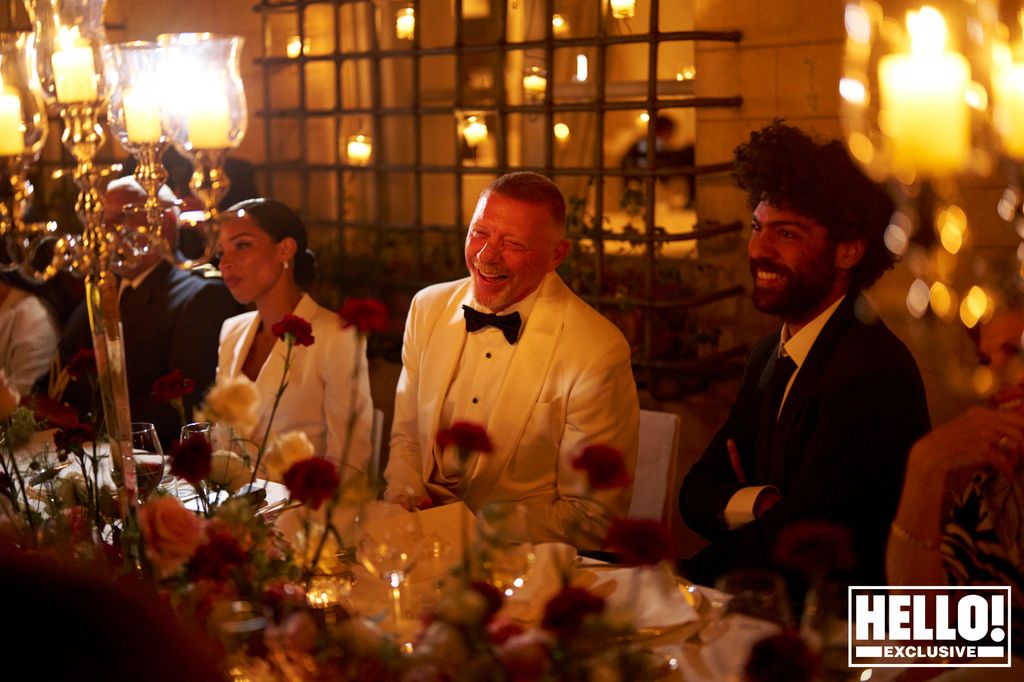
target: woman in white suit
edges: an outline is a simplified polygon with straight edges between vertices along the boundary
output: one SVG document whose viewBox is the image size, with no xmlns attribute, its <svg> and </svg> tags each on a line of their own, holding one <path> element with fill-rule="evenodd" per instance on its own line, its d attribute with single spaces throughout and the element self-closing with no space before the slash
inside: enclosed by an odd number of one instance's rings
<svg viewBox="0 0 1024 682">
<path fill-rule="evenodd" d="M 258 443 L 265 432 L 284 367 L 286 344 L 273 335 L 272 326 L 290 313 L 311 323 L 314 341 L 311 346 L 294 345 L 287 387 L 277 409 L 272 429 L 277 434 L 300 429 L 313 443 L 315 454 L 341 462 L 350 413 L 356 413 L 347 464 L 366 474 L 371 450 L 372 409 L 364 345 L 354 328 L 344 329 L 337 314 L 320 306 L 305 291 L 315 277 L 315 256 L 307 248 L 307 230 L 296 213 L 280 202 L 262 198 L 244 201 L 232 207 L 239 215 L 222 225 L 218 240 L 221 273 L 229 290 L 238 303 L 255 304 L 256 310 L 225 320 L 220 337 L 217 381 L 242 374 L 255 382 L 260 392 L 260 420 L 250 437 Z"/>
</svg>

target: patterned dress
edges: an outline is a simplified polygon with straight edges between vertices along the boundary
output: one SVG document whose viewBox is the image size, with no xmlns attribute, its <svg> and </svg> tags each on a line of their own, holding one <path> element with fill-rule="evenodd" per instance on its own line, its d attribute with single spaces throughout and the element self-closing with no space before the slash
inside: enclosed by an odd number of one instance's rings
<svg viewBox="0 0 1024 682">
<path fill-rule="evenodd" d="M 994 471 L 977 473 L 954 503 L 944 528 L 941 551 L 950 585 L 987 585 L 1011 587 L 1012 649 L 1016 656 L 1024 655 L 1024 468 L 1018 467 L 1012 479 Z"/>
</svg>

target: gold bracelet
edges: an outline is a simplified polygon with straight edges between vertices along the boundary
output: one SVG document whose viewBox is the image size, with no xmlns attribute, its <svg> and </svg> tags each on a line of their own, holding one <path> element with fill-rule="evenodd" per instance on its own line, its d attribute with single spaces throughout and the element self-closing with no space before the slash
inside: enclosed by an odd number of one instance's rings
<svg viewBox="0 0 1024 682">
<path fill-rule="evenodd" d="M 891 534 L 899 540 L 907 544 L 916 549 L 931 551 L 938 551 L 940 548 L 940 544 L 933 540 L 921 537 L 910 532 L 895 521 L 891 522 Z"/>
</svg>

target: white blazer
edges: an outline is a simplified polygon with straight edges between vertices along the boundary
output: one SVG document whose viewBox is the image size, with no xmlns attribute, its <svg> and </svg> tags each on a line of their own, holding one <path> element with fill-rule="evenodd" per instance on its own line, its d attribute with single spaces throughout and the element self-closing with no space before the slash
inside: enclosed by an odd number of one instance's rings
<svg viewBox="0 0 1024 682">
<path fill-rule="evenodd" d="M 551 273 L 542 281 L 538 298 L 524 326 L 495 408 L 485 424 L 496 452 L 476 458 L 469 472 L 465 501 L 474 511 L 490 500 L 518 500 L 526 505 L 533 541 L 570 541 L 579 546 L 600 547 L 610 516 L 627 514 L 631 495 L 630 487 L 585 496 L 585 477 L 571 466 L 572 459 L 588 444 L 606 444 L 622 449 L 630 474 L 635 467 L 639 433 L 639 406 L 628 344 L 618 328 L 572 293 L 555 273 Z M 452 501 L 450 491 L 429 481 L 435 462 L 432 450 L 438 430 L 450 425 L 439 423 L 443 403 L 454 375 L 466 336 L 462 305 L 472 303 L 471 284 L 469 278 L 427 287 L 415 296 L 407 319 L 403 349 L 403 369 L 398 383 L 388 466 L 385 473 L 388 500 L 411 489 L 415 495 L 429 495 L 437 502 Z"/>
<path fill-rule="evenodd" d="M 370 439 L 373 409 L 369 385 L 365 347 L 354 328 L 344 329 L 337 314 L 318 305 L 308 295 L 304 295 L 292 313 L 312 324 L 314 343 L 307 347 L 297 345 L 293 348 L 288 384 L 275 414 L 272 435 L 294 430 L 304 431 L 313 444 L 316 454 L 341 462 L 349 416 L 354 409 L 356 414 L 347 464 L 366 474 L 371 450 Z M 260 324 L 256 311 L 229 318 L 223 323 L 220 338 L 217 380 L 239 375 Z M 279 339 L 273 347 L 255 382 L 260 394 L 260 420 L 253 433 L 246 436 L 259 443 L 266 429 L 284 367 L 287 345 Z"/>
</svg>

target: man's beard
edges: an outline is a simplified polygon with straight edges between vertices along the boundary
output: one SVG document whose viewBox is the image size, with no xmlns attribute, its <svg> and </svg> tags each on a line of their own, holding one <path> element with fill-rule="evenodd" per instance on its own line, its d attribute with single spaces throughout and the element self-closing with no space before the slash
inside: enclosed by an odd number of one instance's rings
<svg viewBox="0 0 1024 682">
<path fill-rule="evenodd" d="M 765 260 L 750 261 L 751 272 L 754 277 L 753 302 L 756 309 L 762 312 L 788 318 L 800 318 L 810 312 L 815 311 L 833 290 L 837 273 L 833 253 L 825 253 L 809 268 L 797 273 L 785 267 Z M 785 278 L 785 285 L 781 288 L 758 288 L 756 274 L 757 269 L 778 274 Z"/>
</svg>

